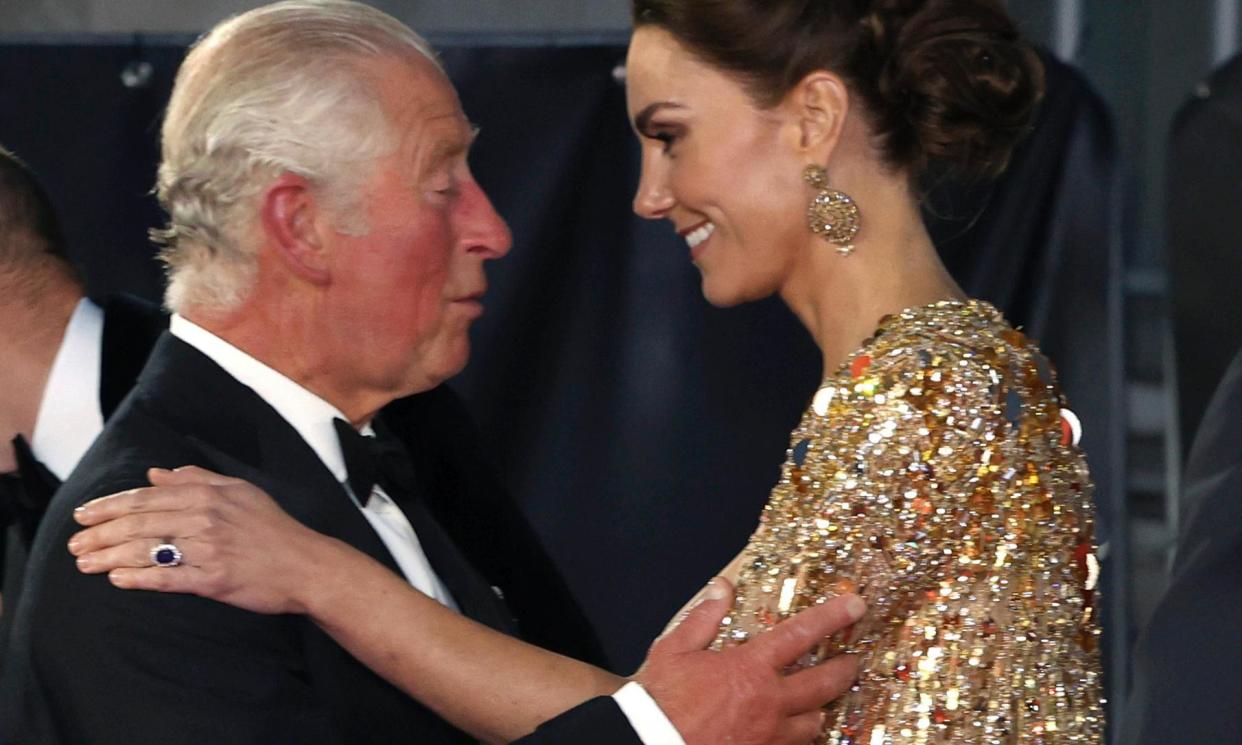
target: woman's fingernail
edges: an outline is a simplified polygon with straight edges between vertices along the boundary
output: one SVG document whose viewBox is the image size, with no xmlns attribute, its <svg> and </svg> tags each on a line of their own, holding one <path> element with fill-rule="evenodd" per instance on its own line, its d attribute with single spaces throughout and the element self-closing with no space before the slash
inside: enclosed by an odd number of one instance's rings
<svg viewBox="0 0 1242 745">
<path fill-rule="evenodd" d="M 76 556 L 79 548 L 81 544 L 79 539 L 76 535 L 70 539 L 68 543 L 68 549 L 70 553 Z"/>
<path fill-rule="evenodd" d="M 76 557 L 76 565 L 80 570 L 87 571 L 93 567 L 94 561 L 89 555 Z"/>
</svg>

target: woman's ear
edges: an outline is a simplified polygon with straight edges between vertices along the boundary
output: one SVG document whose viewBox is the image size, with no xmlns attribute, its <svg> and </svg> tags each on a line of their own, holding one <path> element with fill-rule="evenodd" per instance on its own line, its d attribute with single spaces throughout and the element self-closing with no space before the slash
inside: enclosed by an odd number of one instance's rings
<svg viewBox="0 0 1242 745">
<path fill-rule="evenodd" d="M 827 163 L 841 138 L 849 110 L 850 100 L 848 88 L 842 78 L 830 71 L 818 70 L 810 73 L 797 83 L 786 96 L 784 103 L 799 125 L 799 147 L 806 153 L 810 162 Z"/>
<path fill-rule="evenodd" d="M 323 238 L 318 229 L 321 204 L 306 178 L 286 172 L 270 184 L 261 196 L 260 220 L 266 244 L 273 249 L 275 256 L 291 273 L 312 284 L 325 284 L 330 280 L 329 263 Z"/>
</svg>

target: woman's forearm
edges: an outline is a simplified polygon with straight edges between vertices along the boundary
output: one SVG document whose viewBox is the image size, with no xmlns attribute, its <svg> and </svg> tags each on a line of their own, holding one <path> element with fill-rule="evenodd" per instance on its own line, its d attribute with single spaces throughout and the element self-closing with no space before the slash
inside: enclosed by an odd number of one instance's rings
<svg viewBox="0 0 1242 745">
<path fill-rule="evenodd" d="M 624 681 L 608 672 L 527 644 L 466 619 L 410 586 L 404 579 L 347 544 L 316 532 L 289 516 L 264 492 L 248 483 L 192 466 L 174 471 L 151 470 L 152 487 L 128 491 L 89 503 L 74 515 L 85 528 L 69 542 L 81 572 L 106 573 L 117 587 L 193 593 L 258 613 L 305 613 L 361 662 L 463 730 L 487 742 L 506 742 L 528 733 L 544 721 L 592 697 L 616 691 Z M 149 555 L 154 540 L 195 545 L 186 566 L 173 570 L 151 566 Z M 251 548 L 257 545 L 274 547 L 259 559 Z"/>
<path fill-rule="evenodd" d="M 404 579 L 341 541 L 324 537 L 323 545 L 305 554 L 310 557 L 297 599 L 314 622 L 363 663 L 456 726 L 487 742 L 508 742 L 534 730 L 542 722 L 592 697 L 614 693 L 625 680 L 598 668 L 528 644 L 463 617 L 410 586 Z"/>
</svg>

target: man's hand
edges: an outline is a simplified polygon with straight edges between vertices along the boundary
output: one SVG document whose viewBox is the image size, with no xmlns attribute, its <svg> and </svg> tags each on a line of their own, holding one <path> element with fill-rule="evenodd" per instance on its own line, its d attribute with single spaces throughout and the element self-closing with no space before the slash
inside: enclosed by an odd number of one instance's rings
<svg viewBox="0 0 1242 745">
<path fill-rule="evenodd" d="M 742 645 L 717 652 L 705 649 L 716 635 L 721 619 L 730 611 L 733 589 L 728 581 L 717 577 L 707 588 L 682 621 L 654 642 L 646 660 L 634 677 L 653 697 L 689 745 L 806 745 L 820 733 L 824 719 L 820 708 L 849 689 L 857 676 L 857 659 L 842 654 L 815 667 L 786 675 L 782 671 L 827 637 L 851 625 L 861 617 L 866 609 L 861 599 L 850 594 L 806 610 Z"/>
</svg>

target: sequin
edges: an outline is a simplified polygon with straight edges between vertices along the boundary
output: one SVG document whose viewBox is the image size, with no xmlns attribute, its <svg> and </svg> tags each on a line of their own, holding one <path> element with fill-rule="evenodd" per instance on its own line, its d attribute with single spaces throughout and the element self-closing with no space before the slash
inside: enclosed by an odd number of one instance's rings
<svg viewBox="0 0 1242 745">
<path fill-rule="evenodd" d="M 801 467 L 804 463 L 811 444 L 811 439 L 803 439 L 794 446 L 792 450 L 792 462 L 797 466 Z"/>
<path fill-rule="evenodd" d="M 1022 414 L 1022 399 L 1017 390 L 1011 388 L 1007 393 L 1005 405 L 1005 418 L 1012 424 L 1018 422 Z"/>
<path fill-rule="evenodd" d="M 828 412 L 836 392 L 835 388 L 828 386 L 819 389 L 816 394 L 812 403 L 812 407 L 816 414 L 820 416 L 826 416 Z"/>
<path fill-rule="evenodd" d="M 1059 412 L 1063 433 L 1062 444 L 1076 446 L 1080 443 L 1082 436 L 1082 426 L 1080 420 L 1074 412 L 1068 409 L 1062 408 Z"/>
<path fill-rule="evenodd" d="M 1082 453 L 1063 437 L 1062 397 L 1033 344 L 986 303 L 945 302 L 885 318 L 876 335 L 819 389 L 833 391 L 830 406 L 812 404 L 791 436 L 790 458 L 743 556 L 731 622 L 722 628 L 716 644 L 743 642 L 799 610 L 843 592 L 860 592 L 870 608 L 847 639 L 836 639 L 801 662 L 809 665 L 840 648 L 858 654 L 862 662 L 859 684 L 830 706 L 820 745 L 948 745 L 1099 745 L 1103 730 L 1096 616 L 1098 566 L 1092 541 L 1091 483 Z"/>
</svg>

